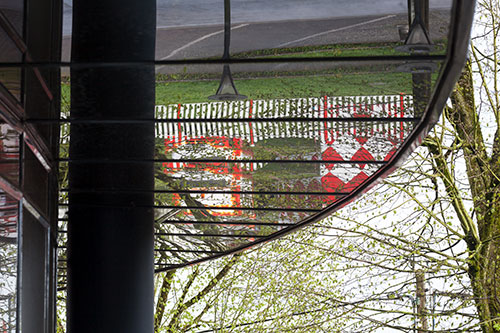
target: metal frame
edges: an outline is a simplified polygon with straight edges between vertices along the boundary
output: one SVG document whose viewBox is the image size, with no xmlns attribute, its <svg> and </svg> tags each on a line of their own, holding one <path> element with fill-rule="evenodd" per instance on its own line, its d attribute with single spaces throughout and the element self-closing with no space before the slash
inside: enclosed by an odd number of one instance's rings
<svg viewBox="0 0 500 333">
<path fill-rule="evenodd" d="M 409 54 L 408 55 L 380 56 L 352 56 L 340 57 L 336 56 L 318 57 L 303 57 L 299 58 L 295 57 L 269 58 L 265 57 L 261 58 L 253 58 L 249 59 L 243 58 L 217 59 L 205 59 L 173 60 L 130 61 L 111 61 L 89 62 L 78 62 L 78 63 L 62 61 L 35 61 L 28 63 L 18 62 L 0 63 L 0 67 L 11 68 L 30 68 L 34 67 L 45 68 L 65 68 L 80 69 L 85 68 L 126 67 L 149 66 L 154 65 L 158 66 L 175 65 L 192 65 L 201 64 L 206 65 L 241 64 L 306 63 L 312 63 L 316 62 L 321 63 L 327 62 L 344 63 L 350 63 L 367 62 L 385 64 L 385 63 L 412 62 L 418 63 L 425 62 L 439 62 L 447 60 L 447 55 L 431 55 Z"/>
<path fill-rule="evenodd" d="M 0 113 L 0 117 L 7 123 L 17 130 L 20 134 L 24 133 L 26 135 L 25 139 L 28 145 L 40 162 L 49 173 L 51 170 L 51 162 L 53 159 L 47 146 L 40 137 L 33 125 L 27 123 L 24 114 L 24 110 L 22 106 L 16 99 L 4 86 L 0 84 L 0 101 L 4 106 L 4 112 Z M 0 10 L 0 26 L 12 40 L 21 53 L 24 55 L 25 59 L 22 63 L 24 64 L 29 63 L 33 60 L 23 39 L 17 32 L 5 15 Z M 37 67 L 33 65 L 32 69 L 38 81 L 45 93 L 49 101 L 53 101 L 54 97 L 50 90 L 46 81 Z"/>
<path fill-rule="evenodd" d="M 52 260 L 55 260 L 54 244 L 57 234 L 50 222 L 56 223 L 47 216 L 51 214 L 50 208 L 46 212 L 40 209 L 46 204 L 53 207 L 54 200 L 44 196 L 30 198 L 25 192 L 31 191 L 40 184 L 39 179 L 49 178 L 56 170 L 54 157 L 51 152 L 52 144 L 42 136 L 34 124 L 27 123 L 26 119 L 30 114 L 38 114 L 45 111 L 51 112 L 58 109 L 58 89 L 54 87 L 54 77 L 51 70 L 49 75 L 44 75 L 39 67 L 24 64 L 34 61 L 32 55 L 45 54 L 49 60 L 54 58 L 58 51 L 57 24 L 58 0 L 51 0 L 35 2 L 24 0 L 22 8 L 22 36 L 1 10 L 0 13 L 0 28 L 13 43 L 13 48 L 22 58 L 22 66 L 17 66 L 22 70 L 19 76 L 20 90 L 20 98 L 16 97 L 0 82 L 0 105 L 2 109 L 0 118 L 15 131 L 19 134 L 19 146 L 18 157 L 19 179 L 16 184 L 0 176 L 0 187 L 17 201 L 18 208 L 17 225 L 17 287 L 16 332 L 33 332 L 33 326 L 37 326 L 36 332 L 50 332 L 55 322 L 55 299 L 55 281 Z M 27 98 L 26 90 L 36 90 L 40 105 Z M 47 33 L 41 39 L 33 36 L 33 32 L 40 29 Z M 32 240 L 25 237 L 36 235 L 38 242 L 36 248 L 30 245 Z M 26 232 L 29 225 L 44 233 Z M 36 295 L 29 294 L 26 287 L 36 288 Z M 51 184 L 41 188 L 36 188 L 42 192 L 55 184 Z M 29 262 L 36 263 L 37 268 L 31 269 Z M 33 182 L 29 183 L 25 183 L 26 178 Z M 32 221 L 27 223 L 27 217 Z M 54 139 L 51 134 L 49 139 Z M 44 9 L 41 13 L 40 8 Z"/>
<path fill-rule="evenodd" d="M 280 118 L 214 118 L 192 119 L 129 119 L 125 120 L 115 119 L 70 119 L 62 118 L 58 120 L 46 119 L 34 119 L 32 118 L 25 121 L 26 123 L 33 124 L 41 123 L 44 124 L 56 123 L 60 124 L 64 123 L 73 124 L 137 124 L 160 123 L 203 123 L 207 122 L 214 123 L 233 123 L 248 122 L 257 123 L 261 122 L 265 123 L 284 122 L 305 122 L 348 123 L 352 122 L 367 123 L 379 122 L 382 123 L 405 122 L 412 122 L 416 123 L 420 121 L 420 118 L 416 117 L 332 117 L 328 118 L 314 117 L 309 118 L 303 117 L 282 117 Z"/>
</svg>

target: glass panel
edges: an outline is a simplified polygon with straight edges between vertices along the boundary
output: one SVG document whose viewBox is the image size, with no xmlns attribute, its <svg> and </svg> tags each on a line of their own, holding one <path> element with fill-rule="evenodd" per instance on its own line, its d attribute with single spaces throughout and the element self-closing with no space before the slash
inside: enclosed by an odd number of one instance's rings
<svg viewBox="0 0 500 333">
<path fill-rule="evenodd" d="M 47 233 L 48 231 L 27 208 L 23 209 L 22 232 L 22 274 L 20 281 L 20 289 L 21 293 L 20 304 L 22 304 L 20 317 L 25 318 L 29 318 L 29 320 L 23 320 L 22 328 L 24 332 L 47 332 L 44 328 L 45 324 L 46 310 L 48 293 L 48 262 L 47 262 L 49 250 L 47 247 L 48 243 Z"/>
<path fill-rule="evenodd" d="M 427 52 L 442 54 L 446 51 L 452 0 L 429 0 L 429 7 L 419 11 L 412 0 L 409 12 L 407 1 L 398 0 L 378 2 L 366 2 L 361 6 L 355 2 L 333 2 L 324 0 L 311 2 L 297 1 L 256 1 L 234 0 L 231 3 L 231 57 L 242 58 L 269 56 L 304 57 L 359 56 L 381 56 L 403 54 L 408 54 L 409 49 L 395 49 L 405 44 L 409 34 L 413 37 L 406 44 L 421 44 L 423 34 L 426 40 L 433 45 Z M 224 23 L 224 0 L 193 1 L 179 1 L 157 0 L 157 23 L 156 60 L 194 59 L 216 57 L 221 57 L 223 53 Z M 69 61 L 72 17 L 72 0 L 65 0 L 63 20 L 63 61 Z M 424 25 L 416 26 L 415 21 L 423 21 Z M 416 12 L 421 19 L 415 20 Z"/>
<path fill-rule="evenodd" d="M 41 191 L 40 189 L 48 188 L 49 177 L 46 170 L 42 165 L 37 157 L 33 153 L 26 144 L 24 148 L 23 165 L 24 169 L 23 178 L 23 194 L 30 199 L 34 205 L 38 208 L 45 218 L 48 216 L 48 210 L 50 205 L 48 204 L 47 191 Z"/>
<path fill-rule="evenodd" d="M 424 41 L 433 45 L 424 52 L 442 55 L 446 49 L 452 0 L 429 0 L 429 8 L 422 9 L 411 0 L 409 12 L 407 1 L 364 2 L 362 6 L 355 2 L 321 1 L 308 2 L 300 1 L 254 1 L 234 0 L 230 2 L 231 12 L 231 51 L 232 57 L 252 58 L 266 56 L 316 57 L 333 56 L 383 56 L 409 53 L 410 49 L 395 49 L 405 44 L 420 44 Z M 157 0 L 157 48 L 156 59 L 165 60 L 221 57 L 223 53 L 224 24 L 224 0 L 198 1 L 177 1 Z"/>
<path fill-rule="evenodd" d="M 67 243 L 67 215 L 68 207 L 59 207 L 58 233 L 57 242 L 58 249 L 57 250 L 57 286 L 59 290 L 66 287 L 67 281 L 67 251 L 66 247 Z"/>
<path fill-rule="evenodd" d="M 224 1 L 217 0 L 201 1 L 177 1 L 157 0 L 157 25 L 156 48 L 156 60 L 168 60 L 194 58 L 221 57 L 223 52 L 223 16 L 224 10 L 223 5 Z"/>
<path fill-rule="evenodd" d="M 22 54 L 14 42 L 11 36 L 2 28 L 0 28 L 0 48 L 2 51 L 0 54 L 0 63 L 21 62 L 22 60 Z M 2 10 L 1 6 L 0 10 Z"/>
<path fill-rule="evenodd" d="M 61 61 L 65 62 L 69 62 L 71 59 L 71 43 L 72 21 L 73 9 L 72 0 L 63 0 L 63 23 L 62 27 L 63 31 L 62 42 L 62 46 Z M 69 68 L 61 68 L 61 73 L 64 75 L 69 75 Z"/>
<path fill-rule="evenodd" d="M 231 85 L 227 83 L 232 76 L 234 84 L 233 88 L 239 93 L 246 96 L 248 100 L 272 100 L 276 102 L 282 99 L 310 100 L 311 106 L 315 104 L 321 108 L 325 105 L 323 99 L 327 95 L 327 105 L 334 101 L 340 104 L 339 97 L 345 97 L 358 104 L 364 99 L 388 96 L 410 95 L 419 100 L 428 101 L 428 97 L 420 91 L 425 88 L 429 95 L 435 83 L 441 63 L 436 61 L 424 62 L 396 60 L 383 62 L 379 61 L 361 62 L 304 62 L 252 63 L 225 65 L 193 65 L 157 66 L 156 100 L 158 105 L 175 105 L 189 103 L 200 103 L 223 97 L 216 95 L 222 77 L 224 82 L 223 89 L 228 90 Z M 358 109 L 351 106 L 351 110 L 342 110 L 353 115 Z M 344 109 L 349 105 L 343 105 Z"/>
<path fill-rule="evenodd" d="M 242 245 L 273 233 L 279 229 L 268 226 L 229 226 L 216 228 L 209 225 L 198 226 L 195 228 L 180 228 L 171 226 L 170 232 L 161 232 L 156 234 L 156 243 L 161 248 L 166 249 L 170 248 L 180 250 L 194 250 L 219 251 L 225 251 L 234 247 Z"/>
<path fill-rule="evenodd" d="M 188 222 L 192 221 L 203 222 L 217 222 L 223 224 L 230 224 L 243 222 L 246 223 L 250 222 L 257 223 L 274 223 L 278 224 L 283 223 L 296 223 L 307 217 L 312 215 L 317 210 L 311 209 L 308 211 L 305 207 L 303 210 L 283 207 L 283 209 L 275 210 L 251 210 L 237 209 L 229 207 L 220 207 L 217 209 L 213 209 L 201 207 L 198 209 L 183 209 L 181 205 L 177 208 L 158 208 L 154 211 L 157 217 L 157 223 L 181 221 Z"/>
<path fill-rule="evenodd" d="M 268 187 L 261 190 L 278 191 L 282 193 L 290 192 L 290 194 L 254 194 L 236 182 L 233 187 L 228 186 L 227 189 L 210 187 L 204 187 L 201 183 L 199 187 L 194 186 L 189 188 L 193 193 L 156 194 L 156 201 L 164 206 L 175 206 L 184 207 L 191 203 L 190 208 L 193 205 L 205 207 L 206 209 L 214 208 L 212 214 L 215 216 L 230 215 L 236 215 L 231 209 L 239 208 L 257 211 L 253 214 L 261 214 L 257 210 L 267 208 L 288 210 L 311 210 L 324 208 L 330 201 L 325 197 L 321 195 L 312 195 L 306 190 L 312 190 L 312 192 L 325 192 L 325 195 L 330 196 L 328 192 L 322 188 L 319 177 L 308 179 L 291 180 L 283 188 L 277 184 L 274 188 L 270 184 L 271 180 L 267 183 Z M 232 188 L 237 192 L 230 192 Z M 340 194 L 337 196 L 341 197 L 344 195 Z"/>
<path fill-rule="evenodd" d="M 232 1 L 232 14 L 231 49 L 233 57 L 242 57 L 247 58 L 267 56 L 277 57 L 281 56 L 292 57 L 382 56 L 403 54 L 395 48 L 403 44 L 408 34 L 408 14 L 406 1 L 367 2 L 360 6 L 357 2 L 338 2 L 324 1 L 288 3 L 284 5 L 279 2 L 263 2 L 258 5 L 254 2 Z M 433 53 L 444 53 L 450 19 L 451 1 L 431 1 L 428 12 L 428 25 L 426 29 L 430 42 L 434 44 Z M 237 23 L 246 25 L 238 29 Z"/>
<path fill-rule="evenodd" d="M 197 0 L 180 1 L 157 0 L 157 25 L 159 29 L 165 28 L 187 26 L 202 26 L 223 25 L 224 1 L 222 0 L 195 1 Z"/>
<path fill-rule="evenodd" d="M 233 219 L 232 223 L 217 223 L 213 222 L 199 223 L 190 223 L 187 220 L 185 223 L 169 224 L 158 222 L 162 228 L 158 228 L 156 234 L 161 238 L 171 236 L 171 234 L 189 234 L 191 238 L 196 235 L 198 239 L 208 241 L 211 237 L 216 238 L 216 241 L 220 242 L 225 235 L 229 238 L 238 238 L 247 239 L 252 241 L 258 238 L 263 237 L 280 230 L 287 226 L 283 225 L 277 225 L 265 224 L 261 222 L 254 222 L 254 224 L 237 224 L 237 217 L 232 217 Z"/>
<path fill-rule="evenodd" d="M 66 36 L 71 36 L 72 24 L 73 4 L 73 0 L 63 0 L 63 35 Z"/>
<path fill-rule="evenodd" d="M 236 247 L 247 245 L 255 238 L 245 239 L 246 238 L 227 237 L 183 237 L 175 236 L 171 237 L 157 236 L 155 244 L 156 254 L 156 263 L 168 264 L 175 263 L 180 263 L 194 260 L 211 255 L 215 255 Z"/>
<path fill-rule="evenodd" d="M 171 146 L 182 144 L 178 154 L 203 138 L 225 137 L 242 141 L 241 145 L 250 143 L 254 145 L 249 153 L 255 157 L 260 145 L 277 146 L 269 149 L 279 151 L 280 139 L 293 139 L 286 144 L 302 139 L 301 145 L 309 141 L 308 145 L 320 145 L 318 139 L 326 136 L 325 141 L 334 140 L 328 136 L 340 133 L 347 135 L 353 141 L 361 142 L 360 132 L 373 132 L 374 140 L 400 140 L 392 136 L 408 133 L 425 106 L 438 73 L 422 73 L 414 74 L 396 71 L 402 66 L 408 70 L 408 65 L 421 70 L 424 65 L 438 69 L 438 63 L 403 63 L 383 64 L 371 62 L 369 66 L 360 64 L 347 66 L 331 63 L 238 64 L 234 73 L 235 83 L 239 90 L 248 96 L 248 100 L 236 102 L 207 102 L 217 89 L 221 67 L 217 65 L 200 65 L 185 67 L 185 74 L 173 74 L 182 69 L 177 66 L 158 69 L 171 72 L 172 74 L 159 74 L 156 89 L 157 103 L 155 116 L 159 119 L 156 129 L 158 138 L 168 141 Z M 62 87 L 63 110 L 69 110 L 69 82 Z M 63 124 L 65 141 L 68 126 Z M 321 152 L 319 148 L 310 148 L 310 152 Z M 236 159 L 247 159 L 242 155 Z M 69 117 L 64 111 L 62 116 Z M 229 122 L 220 122 L 227 118 Z M 217 149 L 221 154 L 224 149 Z"/>
<path fill-rule="evenodd" d="M 21 69 L 16 67 L 4 67 L 0 66 L 0 84 L 4 86 L 9 92 L 19 100 L 21 92 Z M 0 48 L 3 52 L 0 52 L 0 64 L 5 63 L 22 62 L 22 54 L 11 39 L 4 30 L 0 28 Z"/>
<path fill-rule="evenodd" d="M 19 134 L 7 124 L 0 124 L 0 176 L 12 183 L 12 185 L 17 186 L 19 185 L 19 161 L 20 155 L 19 138 Z"/>
<path fill-rule="evenodd" d="M 14 0 L 3 0 L 0 4 L 0 10 L 14 28 L 19 36 L 23 36 L 23 25 L 24 5 L 24 1 Z"/>
<path fill-rule="evenodd" d="M 228 251 L 236 247 L 245 246 L 311 217 L 351 192 L 386 164 L 413 131 L 428 101 L 441 66 L 439 61 L 382 60 L 378 61 L 301 61 L 238 63 L 227 65 L 206 63 L 157 66 L 155 130 L 156 143 L 155 166 L 155 204 L 156 260 L 158 264 L 180 264 Z M 284 15 L 261 13 L 281 10 L 279 4 L 235 1 L 233 9 L 232 52 L 234 57 L 255 58 L 265 56 L 279 57 L 366 56 L 406 55 L 413 50 L 397 51 L 395 47 L 403 45 L 399 34 L 408 23 L 405 0 L 386 8 L 371 4 L 357 12 L 359 16 L 340 17 L 337 3 L 286 5 Z M 222 0 L 202 3 L 158 1 L 157 59 L 169 60 L 220 57 L 223 50 Z M 449 1 L 431 2 L 431 39 L 443 47 L 432 50 L 433 54 L 442 53 L 446 42 Z M 62 84 L 62 116 L 71 121 L 69 102 L 70 78 Z M 62 124 L 60 156 L 68 159 L 69 124 Z M 68 162 L 60 163 L 60 186 L 67 189 Z M 126 156 L 134 161 L 106 161 L 115 165 L 131 163 L 153 163 Z M 128 191 L 121 184 L 106 191 Z M 71 188 L 72 191 L 96 191 L 91 188 Z M 61 232 L 60 245 L 64 246 L 66 236 Z M 100 161 L 72 161 L 92 164 Z M 257 16 L 261 22 L 250 21 Z M 64 192 L 60 201 L 67 200 Z"/>
<path fill-rule="evenodd" d="M 224 219 L 233 221 L 231 223 L 201 223 L 165 224 L 157 221 L 156 228 L 155 244 L 158 263 L 169 263 L 172 258 L 177 258 L 181 260 L 193 260 L 208 255 L 214 255 L 220 252 L 226 251 L 239 246 L 247 245 L 253 242 L 269 235 L 286 227 L 285 225 L 277 225 L 265 224 L 261 222 L 255 222 L 251 224 L 251 218 L 246 219 L 247 224 L 238 224 L 238 216 L 224 216 Z M 254 221 L 261 221 L 267 219 L 263 217 Z M 183 218 L 187 220 L 187 213 Z M 306 217 L 305 213 L 300 219 Z M 217 219 L 223 220 L 222 216 Z M 277 216 L 275 212 L 272 213 Z"/>
<path fill-rule="evenodd" d="M 378 170 L 384 163 L 371 164 L 362 162 L 362 158 L 369 157 L 370 153 L 365 149 L 360 148 L 355 155 L 359 155 L 360 163 L 352 164 L 332 164 L 328 163 L 314 164 L 289 163 L 285 164 L 277 163 L 163 163 L 171 167 L 163 167 L 163 173 L 156 172 L 156 182 L 157 190 L 170 193 L 158 193 L 156 197 L 159 202 L 181 205 L 186 202 L 192 202 L 191 206 L 201 204 L 208 206 L 243 207 L 259 207 L 260 203 L 276 208 L 320 208 L 334 200 L 334 196 L 343 197 Z M 337 155 L 333 144 L 324 151 L 323 157 L 334 162 Z M 393 148 L 387 156 L 388 158 L 397 150 Z M 307 204 L 303 205 L 302 197 L 307 197 Z M 331 199 L 325 199 L 324 195 Z"/>
<path fill-rule="evenodd" d="M 18 275 L 17 268 L 18 242 L 17 238 L 18 230 L 18 202 L 7 194 L 0 190 L 0 283 L 0 310 L 0 329 L 4 332 L 16 332 L 17 284 L 17 279 Z"/>
<path fill-rule="evenodd" d="M 230 68 L 219 64 L 173 65 L 157 66 L 156 100 L 157 108 L 157 117 L 163 119 L 234 119 L 308 117 L 315 116 L 323 118 L 342 117 L 385 117 L 418 116 L 422 110 L 412 108 L 412 104 L 426 104 L 435 84 L 442 63 L 438 61 L 418 61 L 390 60 L 392 61 L 348 62 L 293 62 L 232 64 Z M 222 77 L 228 79 L 232 78 L 239 97 L 245 99 L 232 104 L 230 109 L 226 111 L 225 102 L 212 102 L 222 98 L 232 98 L 237 96 L 222 96 L 216 94 Z M 62 81 L 62 117 L 69 117 L 70 85 L 70 77 Z M 222 90 L 228 90 L 226 83 Z M 212 106 L 206 110 L 209 101 Z M 205 102 L 204 106 L 194 105 Z"/>
<path fill-rule="evenodd" d="M 15 98 L 19 101 L 21 97 L 21 68 L 12 68 L 0 67 L 0 84 L 4 86 Z"/>
<path fill-rule="evenodd" d="M 155 253 L 155 269 L 166 268 L 170 266 L 175 265 L 186 264 L 192 261 L 209 257 L 217 253 L 208 253 L 203 251 L 191 253 L 189 252 L 180 252 L 164 251 L 159 247 Z"/>
<path fill-rule="evenodd" d="M 160 66 L 156 90 L 155 134 L 156 138 L 155 176 L 156 259 L 158 264 L 179 264 L 213 255 L 252 243 L 312 216 L 349 193 L 386 164 L 413 130 L 423 109 L 425 94 L 435 81 L 437 74 L 428 72 L 413 74 L 409 71 L 422 65 L 431 71 L 440 68 L 438 63 L 409 65 L 403 62 L 379 63 L 288 63 L 270 64 L 235 64 L 233 72 L 237 89 L 249 97 L 240 101 L 212 101 L 208 98 L 216 93 L 223 65 Z M 61 129 L 61 157 L 68 158 L 69 126 L 64 124 Z M 62 86 L 63 104 L 63 117 L 69 119 L 69 81 Z M 66 188 L 68 162 L 61 163 L 61 187 Z M 127 191 L 127 187 L 106 189 L 113 192 Z M 91 188 L 72 188 L 73 191 L 96 191 Z M 66 234 L 60 233 L 60 243 L 64 246 Z M 112 162 L 117 165 L 131 163 L 124 160 Z M 64 192 L 60 201 L 67 200 Z M 148 164 L 152 161 L 133 161 Z M 77 163 L 99 163 L 93 161 Z"/>
<path fill-rule="evenodd" d="M 0 5 L 0 10 L 4 17 L 21 37 L 22 36 L 23 24 L 23 1 L 17 1 L 12 0 L 8 1 L 3 1 Z M 9 35 L 1 27 L 0 29 L 0 56 L 0 63 L 22 62 L 22 54 Z M 0 83 L 10 91 L 10 93 L 20 100 L 21 84 L 21 68 L 6 68 L 0 66 Z"/>
<path fill-rule="evenodd" d="M 311 163 L 333 160 L 343 164 L 360 161 L 376 163 L 382 163 L 394 148 L 398 148 L 401 143 L 414 127 L 414 121 L 392 121 L 382 122 L 354 121 L 338 123 L 328 121 L 322 122 L 316 121 L 284 122 L 276 120 L 275 122 L 193 123 L 185 122 L 162 127 L 165 134 L 163 142 L 158 142 L 157 160 L 166 162 L 163 166 L 167 173 L 183 168 L 199 168 L 204 166 L 190 166 L 189 162 L 200 160 L 211 163 L 215 169 L 219 160 L 220 167 L 238 167 L 251 172 L 264 165 L 235 165 L 228 166 L 220 163 L 232 161 L 272 162 L 276 163 L 309 161 Z M 187 160 L 185 165 L 174 164 Z M 332 153 L 330 147 L 335 147 L 336 151 Z"/>
</svg>

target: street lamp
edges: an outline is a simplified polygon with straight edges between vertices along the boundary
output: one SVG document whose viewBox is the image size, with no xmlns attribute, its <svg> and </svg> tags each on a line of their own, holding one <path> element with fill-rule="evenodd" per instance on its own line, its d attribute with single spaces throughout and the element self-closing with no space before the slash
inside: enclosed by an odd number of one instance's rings
<svg viewBox="0 0 500 333">
<path fill-rule="evenodd" d="M 231 73 L 230 68 L 228 64 L 224 64 L 223 71 L 219 87 L 215 95 L 207 97 L 212 100 L 227 101 L 243 100 L 247 98 L 247 96 L 239 94 L 235 86 Z M 230 60 L 230 55 L 229 51 L 230 47 L 230 33 L 231 27 L 230 20 L 231 16 L 230 7 L 230 0 L 224 0 L 224 51 L 222 59 L 225 60 Z"/>
<path fill-rule="evenodd" d="M 405 41 L 404 45 L 397 47 L 396 50 L 401 52 L 424 53 L 428 53 L 434 50 L 434 47 L 430 39 L 428 25 L 428 16 L 429 0 L 413 0 L 414 16 L 412 21 L 410 13 L 409 18 L 409 31 Z M 408 0 L 408 12 L 411 13 L 411 4 L 412 0 Z"/>
</svg>

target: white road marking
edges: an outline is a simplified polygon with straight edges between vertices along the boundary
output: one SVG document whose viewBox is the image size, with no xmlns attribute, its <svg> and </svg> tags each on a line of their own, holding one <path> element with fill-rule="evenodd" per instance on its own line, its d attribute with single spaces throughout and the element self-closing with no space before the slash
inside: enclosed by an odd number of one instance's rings
<svg viewBox="0 0 500 333">
<path fill-rule="evenodd" d="M 220 30 L 203 36 L 190 42 L 186 44 L 181 47 L 174 50 L 168 55 L 165 57 L 161 58 L 161 60 L 165 60 L 170 58 L 174 56 L 181 51 L 197 43 L 214 36 L 219 34 L 224 33 L 224 30 Z M 249 25 L 250 24 L 241 24 L 230 29 L 233 30 L 241 28 L 242 28 Z"/>
<path fill-rule="evenodd" d="M 328 34 L 335 32 L 346 30 L 357 27 L 373 23 L 391 18 L 397 16 L 395 15 L 388 15 L 383 17 L 363 22 L 347 26 L 326 31 L 308 36 L 288 42 L 280 44 L 276 47 L 283 47 L 289 45 L 309 39 Z"/>
</svg>

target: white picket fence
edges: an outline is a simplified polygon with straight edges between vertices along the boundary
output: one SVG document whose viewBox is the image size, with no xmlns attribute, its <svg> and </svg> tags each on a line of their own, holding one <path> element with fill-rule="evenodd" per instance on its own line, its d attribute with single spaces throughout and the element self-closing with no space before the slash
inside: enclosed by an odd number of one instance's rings
<svg viewBox="0 0 500 333">
<path fill-rule="evenodd" d="M 411 117 L 413 113 L 412 95 L 388 95 L 384 96 L 355 96 L 289 99 L 275 100 L 253 100 L 230 102 L 216 102 L 161 105 L 156 106 L 156 118 L 165 121 L 156 122 L 156 137 L 172 139 L 179 143 L 195 138 L 210 137 L 218 137 L 239 138 L 248 142 L 252 145 L 261 140 L 277 138 L 304 138 L 317 139 L 320 134 L 326 131 L 341 133 L 354 130 L 361 125 L 354 121 L 350 122 L 298 121 L 285 120 L 290 118 L 319 119 L 355 117 L 369 117 L 392 118 Z M 401 125 L 397 123 L 376 122 L 370 126 L 376 126 L 378 131 L 390 133 L 397 130 Z M 271 121 L 252 121 L 252 119 L 268 119 Z M 227 119 L 227 122 L 220 122 L 221 119 Z M 175 122 L 179 118 L 184 122 Z M 216 119 L 220 121 L 210 121 Z"/>
<path fill-rule="evenodd" d="M 366 126 L 357 122 L 287 121 L 283 118 L 322 119 L 352 117 L 371 117 L 390 118 L 411 117 L 413 113 L 413 100 L 411 95 L 384 95 L 380 96 L 353 96 L 285 99 L 275 100 L 253 100 L 229 102 L 215 102 L 159 105 L 155 105 L 155 117 L 159 120 L 155 125 L 156 137 L 174 140 L 179 143 L 195 138 L 208 137 L 216 137 L 239 138 L 253 145 L 259 141 L 276 138 L 305 138 L 316 139 L 324 133 L 335 133 L 341 135 L 347 131 Z M 401 130 L 401 125 L 396 122 L 374 122 L 368 126 L 382 133 L 393 133 Z M 69 124 L 62 124 L 61 129 L 61 144 L 69 144 Z M 269 119 L 272 121 L 252 121 L 252 119 Z M 212 121 L 216 119 L 228 119 L 228 122 Z M 184 122 L 176 122 L 177 118 Z M 195 120 L 190 122 L 185 120 Z"/>
</svg>

